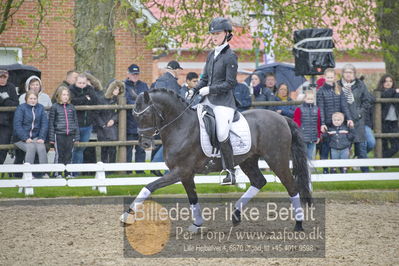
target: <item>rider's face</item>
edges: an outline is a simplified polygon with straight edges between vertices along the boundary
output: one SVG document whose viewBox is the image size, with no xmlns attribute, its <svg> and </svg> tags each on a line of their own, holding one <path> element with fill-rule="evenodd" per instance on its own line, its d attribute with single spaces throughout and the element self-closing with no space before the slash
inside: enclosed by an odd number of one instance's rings
<svg viewBox="0 0 399 266">
<path fill-rule="evenodd" d="M 211 33 L 212 41 L 215 46 L 219 46 L 222 45 L 226 35 L 227 34 L 223 31 L 219 32 Z"/>
</svg>

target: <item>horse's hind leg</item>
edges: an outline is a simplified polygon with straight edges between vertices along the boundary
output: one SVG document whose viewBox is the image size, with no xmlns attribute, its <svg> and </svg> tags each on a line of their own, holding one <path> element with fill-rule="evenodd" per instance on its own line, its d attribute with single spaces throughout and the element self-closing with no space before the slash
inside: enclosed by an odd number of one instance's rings
<svg viewBox="0 0 399 266">
<path fill-rule="evenodd" d="M 177 175 L 172 171 L 167 174 L 162 177 L 161 177 L 150 183 L 142 189 L 130 206 L 129 210 L 121 215 L 120 220 L 122 222 L 126 224 L 130 224 L 134 223 L 134 220 L 133 215 L 129 214 L 132 212 L 136 212 L 139 205 L 143 203 L 154 191 L 160 188 L 168 186 L 176 183 L 180 181 L 179 175 Z"/>
<path fill-rule="evenodd" d="M 235 227 L 241 222 L 241 212 L 243 208 L 260 190 L 267 182 L 260 170 L 258 166 L 258 162 L 259 158 L 257 157 L 251 157 L 246 160 L 240 164 L 240 167 L 250 180 L 251 185 L 248 189 L 240 198 L 235 204 L 235 209 L 232 216 L 232 222 Z"/>
<path fill-rule="evenodd" d="M 294 230 L 297 231 L 303 231 L 302 222 L 304 218 L 303 210 L 301 205 L 300 198 L 297 186 L 293 176 L 289 167 L 289 160 L 288 153 L 284 153 L 283 148 L 280 153 L 272 158 L 265 156 L 267 162 L 272 171 L 277 175 L 287 190 L 290 197 L 289 198 L 294 209 L 295 215 L 296 224 Z"/>
</svg>

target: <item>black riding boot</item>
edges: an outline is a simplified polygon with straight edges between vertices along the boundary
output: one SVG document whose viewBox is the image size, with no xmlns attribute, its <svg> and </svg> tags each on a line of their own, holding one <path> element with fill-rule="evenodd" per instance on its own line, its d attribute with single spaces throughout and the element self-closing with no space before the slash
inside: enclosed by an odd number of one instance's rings
<svg viewBox="0 0 399 266">
<path fill-rule="evenodd" d="M 235 174 L 234 164 L 233 151 L 230 140 L 230 138 L 227 138 L 224 142 L 220 142 L 220 146 L 221 156 L 222 157 L 224 170 L 228 171 L 226 176 L 222 181 L 221 185 L 233 185 L 236 183 Z"/>
</svg>

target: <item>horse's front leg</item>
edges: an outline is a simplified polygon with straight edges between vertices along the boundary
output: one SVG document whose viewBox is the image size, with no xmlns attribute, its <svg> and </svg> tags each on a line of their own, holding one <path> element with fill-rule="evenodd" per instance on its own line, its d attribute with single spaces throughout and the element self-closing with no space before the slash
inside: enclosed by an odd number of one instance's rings
<svg viewBox="0 0 399 266">
<path fill-rule="evenodd" d="M 194 181 L 194 175 L 193 173 L 189 173 L 185 172 L 187 173 L 182 173 L 181 177 L 181 181 L 186 191 L 190 205 L 190 207 L 192 214 L 193 222 L 194 223 L 189 226 L 188 230 L 193 233 L 198 233 L 201 229 L 202 223 L 203 225 L 203 220 L 200 206 L 198 202 L 198 197 L 196 191 L 196 187 Z"/>
<path fill-rule="evenodd" d="M 140 205 L 156 190 L 160 188 L 168 186 L 176 183 L 180 181 L 180 178 L 176 171 L 171 170 L 170 172 L 150 183 L 142 189 L 130 206 L 128 211 L 127 211 L 120 216 L 120 221 L 125 224 L 133 224 L 135 220 L 133 215 L 137 210 Z"/>
</svg>

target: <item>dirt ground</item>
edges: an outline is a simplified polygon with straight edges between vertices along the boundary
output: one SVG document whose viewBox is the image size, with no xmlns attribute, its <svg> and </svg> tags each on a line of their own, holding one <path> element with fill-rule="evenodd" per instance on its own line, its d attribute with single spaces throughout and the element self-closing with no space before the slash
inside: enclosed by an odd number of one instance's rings
<svg viewBox="0 0 399 266">
<path fill-rule="evenodd" d="M 123 245 L 124 228 L 120 226 L 118 218 L 123 208 L 121 198 L 61 199 L 40 199 L 0 200 L 0 265 L 195 265 L 199 264 L 208 265 L 250 265 L 254 264 L 281 265 L 290 264 L 313 265 L 319 264 L 332 265 L 372 265 L 399 265 L 398 249 L 399 245 L 399 204 L 397 192 L 389 192 L 388 197 L 375 197 L 375 192 L 370 194 L 366 192 L 360 195 L 352 196 L 336 194 L 327 198 L 326 213 L 326 251 L 325 258 L 157 258 L 124 258 Z"/>
</svg>

